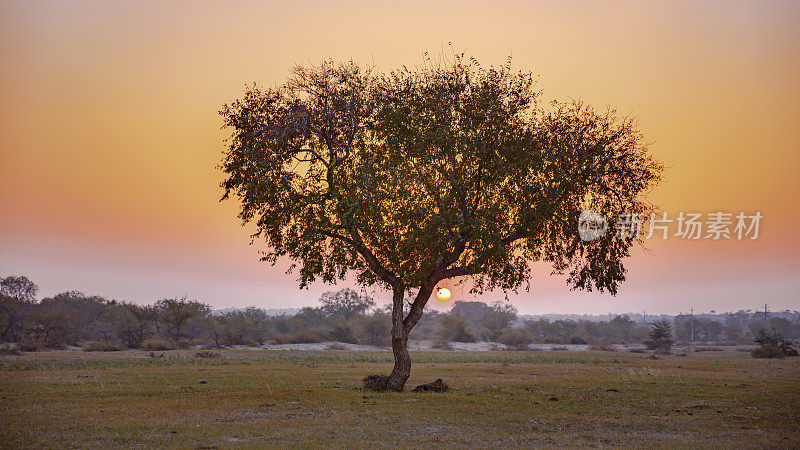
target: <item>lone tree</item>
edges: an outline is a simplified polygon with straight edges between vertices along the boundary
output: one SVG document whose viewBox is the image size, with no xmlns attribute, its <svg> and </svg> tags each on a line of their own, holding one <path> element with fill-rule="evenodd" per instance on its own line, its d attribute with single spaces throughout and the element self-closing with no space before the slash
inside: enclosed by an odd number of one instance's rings
<svg viewBox="0 0 800 450">
<path fill-rule="evenodd" d="M 393 292 L 392 341 L 395 364 L 385 386 L 399 392 L 410 375 L 411 361 L 407 349 L 407 339 L 436 286 L 451 278 L 473 277 L 474 291 L 527 289 L 533 261 L 549 262 L 556 273 L 568 273 L 568 283 L 574 288 L 615 292 L 626 276 L 622 261 L 638 238 L 635 234 L 608 233 L 591 241 L 580 240 L 577 231 L 579 214 L 588 209 L 599 212 L 613 224 L 618 213 L 643 214 L 651 211 L 643 196 L 658 182 L 662 166 L 650 156 L 632 118 L 617 119 L 613 110 L 599 112 L 579 102 L 553 103 L 549 109 L 540 108 L 531 73 L 512 72 L 509 65 L 487 69 L 459 54 L 450 61 L 378 75 L 351 62 L 338 64 L 328 60 L 317 67 L 296 67 L 286 83 L 276 88 L 249 87 L 242 98 L 222 107 L 221 114 L 232 135 L 219 168 L 225 173 L 223 200 L 234 194 L 241 203 L 240 220 L 256 225 L 253 238 L 267 241 L 262 260 L 274 263 L 280 257 L 289 257 L 298 269 L 301 289 L 319 277 L 330 284 L 352 272 L 360 285 L 381 285 Z"/>
</svg>

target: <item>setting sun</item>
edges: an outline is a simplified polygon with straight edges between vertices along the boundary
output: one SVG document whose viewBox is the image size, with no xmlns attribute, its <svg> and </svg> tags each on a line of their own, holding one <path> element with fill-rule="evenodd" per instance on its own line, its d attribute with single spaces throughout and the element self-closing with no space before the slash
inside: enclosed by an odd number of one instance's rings
<svg viewBox="0 0 800 450">
<path fill-rule="evenodd" d="M 451 291 L 446 288 L 442 288 L 437 291 L 436 296 L 439 300 L 444 301 L 448 301 L 451 297 Z"/>
</svg>

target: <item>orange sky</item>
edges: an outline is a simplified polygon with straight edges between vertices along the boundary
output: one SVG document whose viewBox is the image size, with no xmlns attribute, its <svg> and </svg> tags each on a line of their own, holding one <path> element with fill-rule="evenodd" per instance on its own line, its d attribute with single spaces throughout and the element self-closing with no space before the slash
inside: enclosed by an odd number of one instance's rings
<svg viewBox="0 0 800 450">
<path fill-rule="evenodd" d="M 650 241 L 650 255 L 637 249 L 629 262 L 629 279 L 617 297 L 572 293 L 544 267 L 536 272 L 532 290 L 510 299 L 524 313 L 637 311 L 666 312 L 753 309 L 767 301 L 775 309 L 800 309 L 800 241 L 798 237 L 800 182 L 800 7 L 797 2 L 626 2 L 605 4 L 576 2 L 405 2 L 401 5 L 377 2 L 246 2 L 216 3 L 1 1 L 0 16 L 0 276 L 24 273 L 39 283 L 44 296 L 71 289 L 145 303 L 183 293 L 216 306 L 294 307 L 311 304 L 327 286 L 317 285 L 300 292 L 294 277 L 258 261 L 257 247 L 249 246 L 248 232 L 237 223 L 235 203 L 218 204 L 220 175 L 216 169 L 225 136 L 217 110 L 241 94 L 245 83 L 280 84 L 293 64 L 352 58 L 384 71 L 421 62 L 422 51 L 438 52 L 450 42 L 487 64 L 501 64 L 510 53 L 516 67 L 539 74 L 538 86 L 548 99 L 580 98 L 598 106 L 609 104 L 637 115 L 654 154 L 670 168 L 651 199 L 667 211 L 760 211 L 764 216 L 758 241 Z M 455 299 L 472 297 L 456 290 Z M 489 301 L 503 296 L 498 293 L 482 298 Z"/>
</svg>

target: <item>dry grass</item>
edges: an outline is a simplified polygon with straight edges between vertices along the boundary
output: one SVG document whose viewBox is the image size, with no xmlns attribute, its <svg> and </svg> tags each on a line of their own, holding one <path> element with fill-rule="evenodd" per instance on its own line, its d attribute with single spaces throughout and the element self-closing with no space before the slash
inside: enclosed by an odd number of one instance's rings
<svg viewBox="0 0 800 450">
<path fill-rule="evenodd" d="M 616 446 L 693 447 L 697 446 L 790 447 L 800 447 L 800 359 L 758 360 L 736 350 L 646 359 L 645 355 L 597 352 L 413 352 L 416 363 L 408 387 L 441 378 L 453 389 L 443 394 L 379 393 L 363 391 L 360 380 L 369 373 L 389 373 L 391 357 L 389 352 L 280 352 L 223 350 L 220 358 L 195 358 L 194 352 L 168 351 L 163 358 L 149 358 L 146 352 L 127 351 L 114 353 L 50 352 L 0 358 L 0 440 L 4 447 L 75 447 L 150 446 L 211 447 L 250 446 L 424 447 L 437 446 Z"/>
</svg>

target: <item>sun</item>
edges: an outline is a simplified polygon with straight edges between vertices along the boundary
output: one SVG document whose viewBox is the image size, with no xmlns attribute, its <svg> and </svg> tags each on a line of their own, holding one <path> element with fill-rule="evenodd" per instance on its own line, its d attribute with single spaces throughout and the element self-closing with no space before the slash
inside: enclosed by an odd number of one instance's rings
<svg viewBox="0 0 800 450">
<path fill-rule="evenodd" d="M 449 289 L 445 288 L 441 288 L 436 292 L 436 296 L 439 300 L 444 301 L 450 300 L 451 296 L 451 292 Z"/>
</svg>

